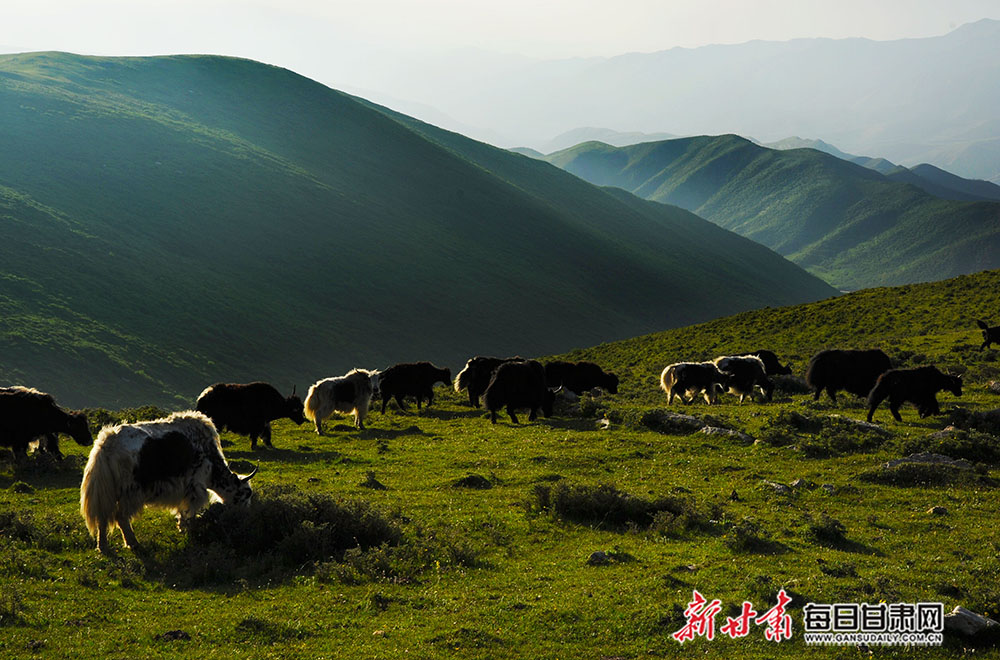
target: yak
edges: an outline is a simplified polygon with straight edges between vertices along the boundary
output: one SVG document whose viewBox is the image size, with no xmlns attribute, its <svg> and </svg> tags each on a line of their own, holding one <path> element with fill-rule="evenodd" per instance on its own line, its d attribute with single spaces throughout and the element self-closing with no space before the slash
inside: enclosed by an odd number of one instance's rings
<svg viewBox="0 0 1000 660">
<path fill-rule="evenodd" d="M 505 407 L 513 424 L 519 423 L 515 413 L 516 408 L 526 408 L 530 410 L 529 421 L 536 420 L 539 409 L 547 417 L 552 415 L 555 395 L 546 385 L 545 370 L 541 363 L 533 360 L 514 362 L 505 362 L 498 367 L 483 396 L 484 404 L 490 412 L 491 423 L 496 423 L 498 410 Z"/>
<path fill-rule="evenodd" d="M 613 373 L 606 373 L 596 363 L 585 361 L 575 363 L 566 361 L 553 361 L 545 364 L 546 383 L 549 388 L 557 388 L 562 387 L 578 396 L 595 388 L 601 388 L 612 394 L 618 394 L 619 377 Z"/>
<path fill-rule="evenodd" d="M 980 348 L 980 352 L 984 349 L 989 348 L 992 343 L 1000 343 L 1000 326 L 994 327 L 989 327 L 988 324 L 981 320 L 976 320 L 977 325 L 981 328 L 984 341 Z"/>
<path fill-rule="evenodd" d="M 230 470 L 223 454 L 217 431 L 208 417 L 196 411 L 184 411 L 154 421 L 104 427 L 95 443 L 84 471 L 81 487 L 80 509 L 91 535 L 97 537 L 97 549 L 103 553 L 109 552 L 108 531 L 115 524 L 121 531 L 126 547 L 136 550 L 139 546 L 129 521 L 147 506 L 170 509 L 176 516 L 178 529 L 185 530 L 189 521 L 210 502 L 212 493 L 225 504 L 246 504 L 252 495 L 249 481 L 257 471 L 241 477 Z"/>
<path fill-rule="evenodd" d="M 687 403 L 684 397 L 685 393 L 692 397 L 699 392 L 703 393 L 706 402 L 710 405 L 716 401 L 718 388 L 729 388 L 731 376 L 722 372 L 713 362 L 694 363 L 690 362 L 682 362 L 669 365 L 661 372 L 660 386 L 668 395 L 668 405 L 672 404 L 674 396 L 678 397 L 682 403 Z"/>
<path fill-rule="evenodd" d="M 937 392 L 947 390 L 957 397 L 962 395 L 962 381 L 961 377 L 944 374 L 933 365 L 910 369 L 893 369 L 881 374 L 868 396 L 868 409 L 867 421 L 871 422 L 876 409 L 881 402 L 888 398 L 890 412 L 896 421 L 902 421 L 898 410 L 904 402 L 910 402 L 916 405 L 921 418 L 941 413 L 936 396 Z"/>
<path fill-rule="evenodd" d="M 814 391 L 814 400 L 818 400 L 822 391 L 826 391 L 833 402 L 836 403 L 836 391 L 845 390 L 860 397 L 866 397 L 881 374 L 889 370 L 892 366 L 889 357 L 881 350 L 834 350 L 821 351 L 810 360 L 806 375 L 806 382 Z"/>
<path fill-rule="evenodd" d="M 775 385 L 767 375 L 764 363 L 761 358 L 754 355 L 744 355 L 742 356 L 723 356 L 716 358 L 713 362 L 721 372 L 729 376 L 728 391 L 733 394 L 739 396 L 739 403 L 743 402 L 746 396 L 753 398 L 754 387 L 759 388 L 764 395 L 766 401 L 771 401 Z"/>
<path fill-rule="evenodd" d="M 761 349 L 745 354 L 760 358 L 764 365 L 767 376 L 786 375 L 792 375 L 792 366 L 790 363 L 786 365 L 781 365 L 776 354 L 772 351 L 765 349 Z"/>
<path fill-rule="evenodd" d="M 196 409 L 210 418 L 218 431 L 229 430 L 237 434 L 250 436 L 251 449 L 257 449 L 258 437 L 262 438 L 265 446 L 272 447 L 270 422 L 278 419 L 287 418 L 300 426 L 305 420 L 301 397 L 296 396 L 294 387 L 290 397 L 283 397 L 278 390 L 268 383 L 254 382 L 249 384 L 217 383 L 205 389 L 197 399 Z"/>
<path fill-rule="evenodd" d="M 463 389 L 467 390 L 470 405 L 476 408 L 480 408 L 480 398 L 485 392 L 495 372 L 500 365 L 509 362 L 519 362 L 524 360 L 520 357 L 497 358 L 495 357 L 476 356 L 469 359 L 454 381 L 454 390 L 460 393 Z"/>
<path fill-rule="evenodd" d="M 375 370 L 354 369 L 343 376 L 328 378 L 318 381 L 310 387 L 305 401 L 304 412 L 307 419 L 314 421 L 317 434 L 322 436 L 322 422 L 336 412 L 353 413 L 355 428 L 364 429 L 364 419 L 367 414 L 374 391 L 378 386 L 379 372 Z"/>
<path fill-rule="evenodd" d="M 439 368 L 429 362 L 418 362 L 397 364 L 381 372 L 379 378 L 379 388 L 381 393 L 382 403 L 381 412 L 385 413 L 387 402 L 394 397 L 400 409 L 404 409 L 403 397 L 412 396 L 416 398 L 417 409 L 420 410 L 422 402 L 425 398 L 429 407 L 433 402 L 433 385 L 439 381 L 449 387 L 452 385 L 451 372 L 449 368 Z"/>
<path fill-rule="evenodd" d="M 62 457 L 58 444 L 58 433 L 65 433 L 81 446 L 89 446 L 94 443 L 85 414 L 81 412 L 68 412 L 57 406 L 52 396 L 34 389 L 20 386 L 0 388 L 0 446 L 10 447 L 16 460 L 26 456 L 28 447 L 35 438 L 41 438 L 38 450 L 51 453 L 58 458 Z"/>
</svg>

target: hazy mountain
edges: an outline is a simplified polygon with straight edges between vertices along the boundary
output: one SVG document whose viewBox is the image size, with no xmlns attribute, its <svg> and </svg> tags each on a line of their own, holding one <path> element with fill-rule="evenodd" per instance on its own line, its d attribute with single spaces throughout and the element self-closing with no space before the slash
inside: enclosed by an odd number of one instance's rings
<svg viewBox="0 0 1000 660">
<path fill-rule="evenodd" d="M 545 354 L 748 309 L 827 297 L 833 289 L 769 250 L 684 211 L 595 187 L 552 166 L 429 126 L 320 85 L 289 71 L 245 60 L 216 57 L 97 58 L 43 53 L 0 57 L 0 281 L 0 383 L 21 382 L 51 391 L 70 405 L 190 404 L 205 385 L 218 380 L 268 379 L 286 390 L 357 366 L 384 367 L 396 361 L 429 359 L 457 367 L 473 353 Z"/>
<path fill-rule="evenodd" d="M 916 185 L 931 194 L 942 198 L 960 201 L 979 201 L 983 200 L 1000 201 L 1000 186 L 988 181 L 963 178 L 934 166 L 925 163 L 909 168 L 891 162 L 884 158 L 850 155 L 821 140 L 808 140 L 797 137 L 793 137 L 761 146 L 781 150 L 804 148 L 812 148 L 879 172 L 892 180 Z"/>
<path fill-rule="evenodd" d="M 539 150 L 543 153 L 548 154 L 568 148 L 584 142 L 597 141 L 616 146 L 626 146 L 639 143 L 665 140 L 679 137 L 673 134 L 661 132 L 656 133 L 628 132 L 618 131 L 606 128 L 588 127 L 581 127 L 563 133 L 544 144 Z"/>
<path fill-rule="evenodd" d="M 764 148 L 736 135 L 689 138 L 617 148 L 600 143 L 587 143 L 549 156 L 545 159 L 595 184 L 617 186 L 649 199 L 680 206 L 770 247 L 842 289 L 848 289 L 933 280 L 1000 266 L 1000 202 L 959 202 L 935 197 L 915 186 L 891 180 L 873 170 L 812 149 L 781 151 Z"/>
<path fill-rule="evenodd" d="M 1000 78 L 1000 21 L 983 20 L 939 37 L 878 42 L 865 39 L 799 39 L 786 42 L 753 42 L 617 56 L 555 60 L 512 58 L 474 51 L 456 57 L 393 63 L 353 73 L 365 79 L 363 86 L 434 106 L 469 125 L 488 127 L 511 138 L 510 145 L 528 146 L 544 152 L 549 138 L 579 126 L 613 126 L 646 133 L 668 131 L 682 135 L 735 133 L 755 136 L 765 143 L 790 135 L 818 135 L 852 153 L 877 154 L 903 166 L 927 162 L 965 177 L 991 179 L 1000 172 L 1000 87 L 992 83 Z M 341 73 L 345 82 L 354 82 L 350 71 Z"/>
</svg>

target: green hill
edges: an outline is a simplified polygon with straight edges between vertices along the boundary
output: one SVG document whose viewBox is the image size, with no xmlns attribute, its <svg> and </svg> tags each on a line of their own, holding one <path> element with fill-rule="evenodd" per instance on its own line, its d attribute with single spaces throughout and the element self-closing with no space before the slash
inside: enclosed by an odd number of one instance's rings
<svg viewBox="0 0 1000 660">
<path fill-rule="evenodd" d="M 768 250 L 683 211 L 603 191 L 549 165 L 422 125 L 281 69 L 250 61 L 217 57 L 96 58 L 54 53 L 0 56 L 0 307 L 0 383 L 20 382 L 48 390 L 70 405 L 189 404 L 206 383 L 266 378 L 286 390 L 356 366 L 381 367 L 402 360 L 429 359 L 456 366 L 474 353 L 544 353 L 703 320 L 745 309 L 824 298 L 834 290 Z"/>
<path fill-rule="evenodd" d="M 619 187 L 651 200 L 677 205 L 771 248 L 842 289 L 936 280 L 1000 266 L 1000 202 L 962 202 L 937 198 L 915 186 L 889 180 L 881 173 L 811 149 L 780 151 L 763 148 L 735 135 L 689 138 L 617 148 L 600 143 L 587 143 L 547 156 L 547 160 L 595 184 Z"/>
</svg>

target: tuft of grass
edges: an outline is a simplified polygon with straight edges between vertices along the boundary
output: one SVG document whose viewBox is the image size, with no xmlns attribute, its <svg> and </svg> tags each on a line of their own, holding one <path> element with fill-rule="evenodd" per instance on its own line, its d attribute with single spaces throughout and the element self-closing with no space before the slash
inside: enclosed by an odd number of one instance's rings
<svg viewBox="0 0 1000 660">
<path fill-rule="evenodd" d="M 987 475 L 952 465 L 913 463 L 902 463 L 892 467 L 883 467 L 877 470 L 864 472 L 858 475 L 857 479 L 869 483 L 905 487 L 980 486 L 987 487 L 996 487 L 996 481 Z"/>
<path fill-rule="evenodd" d="M 956 459 L 966 459 L 970 461 L 986 463 L 993 465 L 1000 463 L 1000 440 L 995 436 L 985 433 L 974 431 L 952 430 L 936 432 L 920 438 L 906 438 L 900 441 L 898 445 L 902 454 L 907 455 L 924 452 L 940 454 Z"/>
<path fill-rule="evenodd" d="M 768 537 L 759 522 L 750 518 L 743 518 L 742 520 L 730 525 L 726 533 L 723 537 L 723 544 L 731 551 L 738 554 L 774 554 L 784 550 L 784 546 Z"/>
<path fill-rule="evenodd" d="M 302 629 L 300 621 L 290 624 L 270 621 L 255 617 L 247 617 L 235 625 L 235 632 L 237 637 L 245 640 L 270 644 L 283 641 L 303 639 L 311 635 Z"/>
<path fill-rule="evenodd" d="M 847 542 L 846 533 L 846 527 L 839 521 L 823 513 L 819 521 L 813 521 L 808 524 L 806 531 L 806 538 L 821 545 L 835 548 L 842 546 Z"/>
</svg>

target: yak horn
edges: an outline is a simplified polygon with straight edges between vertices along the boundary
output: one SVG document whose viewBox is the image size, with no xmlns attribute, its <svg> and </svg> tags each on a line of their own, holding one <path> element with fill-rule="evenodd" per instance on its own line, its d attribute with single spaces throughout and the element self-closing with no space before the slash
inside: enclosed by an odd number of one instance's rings
<svg viewBox="0 0 1000 660">
<path fill-rule="evenodd" d="M 254 466 L 253 470 L 248 474 L 240 478 L 240 481 L 244 483 L 248 482 L 258 471 L 259 465 L 258 466 Z"/>
</svg>

